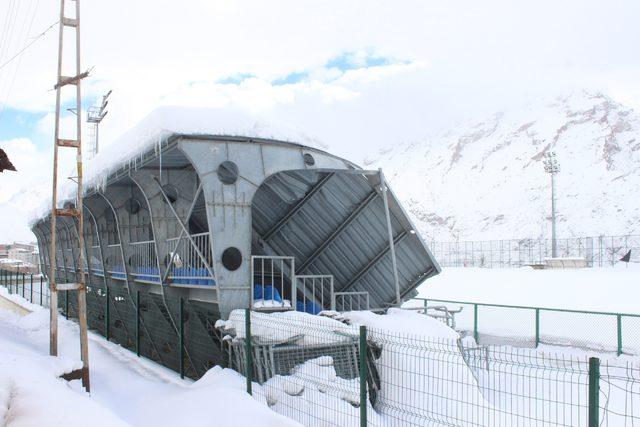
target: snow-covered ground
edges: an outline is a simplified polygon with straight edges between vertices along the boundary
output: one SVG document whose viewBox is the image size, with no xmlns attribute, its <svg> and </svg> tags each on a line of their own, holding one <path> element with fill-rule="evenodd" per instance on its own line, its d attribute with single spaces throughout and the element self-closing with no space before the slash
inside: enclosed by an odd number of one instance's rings
<svg viewBox="0 0 640 427">
<path fill-rule="evenodd" d="M 640 406 L 640 366 L 637 357 L 542 344 L 537 350 L 502 346 L 478 347 L 470 336 L 458 341 L 459 335 L 438 321 L 413 311 L 390 309 L 384 316 L 368 312 L 326 313 L 327 317 L 294 312 L 252 315 L 252 336 L 256 342 L 285 342 L 302 344 L 305 352 L 346 342 L 357 342 L 358 325 L 366 325 L 373 366 L 379 383 L 374 404 L 367 404 L 369 426 L 425 425 L 429 420 L 449 425 L 535 425 L 539 421 L 569 425 L 585 425 L 589 355 L 602 359 L 602 413 L 610 422 L 638 421 L 629 408 Z M 359 426 L 359 376 L 338 376 L 341 362 L 320 350 L 301 361 L 291 352 L 293 364 L 287 374 L 273 376 L 260 386 L 254 383 L 254 398 L 245 393 L 245 379 L 234 371 L 215 367 L 197 382 L 179 379 L 177 374 L 90 333 L 92 394 L 85 395 L 78 381 L 67 383 L 57 377 L 79 366 L 76 323 L 60 318 L 60 358 L 47 357 L 48 311 L 29 304 L 17 295 L 7 296 L 5 288 L 0 288 L 1 294 L 35 312 L 24 316 L 0 306 L 0 419 L 7 420 L 6 426 L 85 425 L 88 418 L 97 426 L 251 425 L 256 426 L 281 426 L 302 424 L 312 426 Z M 640 269 L 633 268 L 562 270 L 501 269 L 447 269 L 420 288 L 420 297 L 490 303 L 639 313 L 633 306 Z M 593 316 L 564 319 L 561 312 L 558 317 L 541 317 L 542 337 L 586 338 L 597 344 L 601 335 L 616 337 L 615 321 L 605 329 Z M 492 334 L 527 339 L 534 325 L 533 318 L 512 310 L 482 308 L 478 317 L 481 339 Z M 239 340 L 245 336 L 243 310 L 237 310 L 215 326 Z M 473 326 L 472 311 L 467 305 L 457 320 L 463 330 Z M 623 323 L 624 340 L 633 335 L 633 324 Z M 625 350 L 634 346 L 626 342 Z"/>
<path fill-rule="evenodd" d="M 155 427 L 187 425 L 192 426 L 293 426 L 297 423 L 270 410 L 259 387 L 254 399 L 245 392 L 245 379 L 230 369 L 212 368 L 200 381 L 181 380 L 176 373 L 143 358 L 137 358 L 135 354 L 90 332 L 91 397 L 85 394 L 78 381 L 68 382 L 58 378 L 62 373 L 81 367 L 78 357 L 78 339 L 77 324 L 59 317 L 59 347 L 61 358 L 48 357 L 48 311 L 37 306 L 32 306 L 14 295 L 10 299 L 18 301 L 35 311 L 23 317 L 0 306 L 0 418 L 7 427 L 78 426 L 151 426 Z M 1 295 L 6 295 L 6 289 L 0 288 Z"/>
<path fill-rule="evenodd" d="M 427 281 L 418 289 L 420 298 L 431 299 L 430 305 L 445 305 L 453 309 L 462 307 L 462 312 L 456 315 L 457 328 L 461 330 L 472 331 L 474 326 L 473 306 L 466 304 L 443 304 L 432 300 L 450 300 L 478 303 L 544 307 L 550 308 L 634 314 L 640 314 L 640 307 L 637 303 L 640 293 L 640 266 L 632 264 L 628 268 L 621 264 L 613 268 L 589 268 L 581 269 L 537 270 L 529 268 L 497 269 L 475 268 L 444 268 L 441 274 Z M 617 350 L 617 317 L 609 315 L 592 315 L 541 310 L 540 315 L 540 334 L 543 342 L 613 351 Z M 535 336 L 535 310 L 529 310 L 479 306 L 477 323 L 481 342 L 495 343 L 491 336 L 514 338 L 513 344 L 518 345 L 518 340 L 533 341 Z M 623 348 L 626 353 L 640 354 L 640 317 L 624 316 L 621 319 Z M 422 305 L 422 301 L 413 300 L 405 305 L 410 306 Z"/>
</svg>

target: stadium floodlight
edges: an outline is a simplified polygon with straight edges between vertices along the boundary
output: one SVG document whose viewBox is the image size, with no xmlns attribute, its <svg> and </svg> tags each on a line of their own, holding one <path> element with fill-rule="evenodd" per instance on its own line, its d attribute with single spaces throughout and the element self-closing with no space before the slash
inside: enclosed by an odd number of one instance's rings
<svg viewBox="0 0 640 427">
<path fill-rule="evenodd" d="M 100 106 L 93 106 L 88 108 L 87 113 L 87 122 L 94 124 L 95 134 L 95 138 L 93 146 L 93 156 L 97 155 L 98 149 L 98 144 L 99 126 L 100 122 L 104 119 L 108 112 L 106 108 L 108 104 L 108 98 L 112 92 L 110 89 L 102 98 L 102 102 Z"/>
<path fill-rule="evenodd" d="M 555 153 L 556 152 L 550 151 L 545 154 L 543 162 L 545 172 L 550 174 L 551 178 L 551 198 L 552 242 L 552 257 L 557 258 L 556 226 L 556 219 L 557 215 L 556 210 L 555 185 L 555 176 L 560 170 L 560 166 Z"/>
</svg>

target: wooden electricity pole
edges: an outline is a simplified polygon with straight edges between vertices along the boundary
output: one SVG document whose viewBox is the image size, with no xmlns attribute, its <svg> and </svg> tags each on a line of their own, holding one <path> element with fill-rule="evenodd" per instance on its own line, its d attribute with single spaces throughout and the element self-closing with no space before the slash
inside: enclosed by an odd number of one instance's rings
<svg viewBox="0 0 640 427">
<path fill-rule="evenodd" d="M 83 368 L 66 375 L 67 378 L 82 378 L 82 383 L 86 390 L 90 390 L 88 355 L 86 301 L 85 266 L 83 212 L 83 178 L 81 133 L 82 119 L 81 96 L 81 82 L 89 73 L 80 71 L 80 0 L 61 0 L 60 7 L 60 20 L 57 81 L 54 88 L 56 92 L 55 131 L 53 166 L 52 209 L 50 237 L 51 247 L 50 253 L 51 261 L 49 280 L 50 290 L 50 354 L 56 356 L 58 352 L 58 313 L 57 303 L 58 291 L 69 291 L 76 290 L 78 299 L 78 320 L 80 332 L 81 359 L 83 364 Z M 57 283 L 56 276 L 56 224 L 58 216 L 66 216 L 74 218 L 74 223 L 78 228 L 78 249 L 79 259 L 77 264 L 76 283 Z M 76 204 L 60 210 L 57 205 L 58 157 L 58 151 L 60 147 L 76 149 L 77 176 L 69 179 L 75 179 L 77 186 L 77 197 Z M 60 139 L 61 99 L 61 89 L 67 86 L 76 86 L 76 139 Z M 65 37 L 65 28 L 71 28 L 75 35 L 75 76 L 62 76 L 63 50 L 63 41 Z M 71 17 L 67 17 L 65 9 L 66 3 L 75 3 L 75 11 Z"/>
</svg>

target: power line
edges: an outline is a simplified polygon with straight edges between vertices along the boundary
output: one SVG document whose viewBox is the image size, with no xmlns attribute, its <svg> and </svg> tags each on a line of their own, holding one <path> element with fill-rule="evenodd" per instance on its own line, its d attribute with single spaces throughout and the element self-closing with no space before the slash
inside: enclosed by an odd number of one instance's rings
<svg viewBox="0 0 640 427">
<path fill-rule="evenodd" d="M 60 22 L 56 21 L 48 27 L 40 34 L 18 52 L 11 58 L 1 65 L 0 66 L 0 70 L 11 62 L 24 52 L 27 49 L 42 37 L 51 29 Z"/>
<path fill-rule="evenodd" d="M 39 39 L 45 35 L 56 23 L 55 23 L 36 36 L 33 40 L 20 51 L 7 61 L 0 66 L 0 71 L 14 59 L 18 58 L 17 64 L 14 68 L 12 77 L 6 80 L 8 86 L 3 85 L 0 89 L 0 97 L 5 88 L 7 89 L 4 99 L 0 98 L 0 119 L 1 120 L 6 109 L 8 101 L 10 98 L 14 83 L 20 67 L 22 60 L 21 54 L 25 51 Z M 28 36 L 31 32 L 40 2 L 40 0 L 35 0 L 35 2 L 30 4 L 27 8 L 25 18 L 19 35 L 17 39 L 23 43 L 27 41 Z M 34 5 L 32 12 L 31 10 L 31 5 Z M 29 19 L 29 15 L 31 15 L 31 19 Z"/>
<path fill-rule="evenodd" d="M 8 10 L 6 15 L 3 27 L 2 35 L 0 38 L 0 60 L 4 58 L 4 52 L 8 42 L 10 35 L 12 32 L 14 24 L 12 22 L 17 13 L 17 9 L 15 1 L 11 0 L 9 4 Z"/>
</svg>

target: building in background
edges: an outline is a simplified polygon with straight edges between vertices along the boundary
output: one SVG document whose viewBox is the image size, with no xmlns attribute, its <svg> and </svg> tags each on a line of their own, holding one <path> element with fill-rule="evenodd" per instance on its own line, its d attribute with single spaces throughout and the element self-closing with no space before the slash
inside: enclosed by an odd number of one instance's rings
<svg viewBox="0 0 640 427">
<path fill-rule="evenodd" d="M 37 244 L 35 243 L 14 242 L 9 244 L 0 244 L 0 263 L 2 263 L 4 267 L 19 268 L 32 273 L 39 273 L 39 254 Z"/>
</svg>

